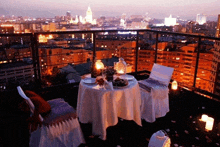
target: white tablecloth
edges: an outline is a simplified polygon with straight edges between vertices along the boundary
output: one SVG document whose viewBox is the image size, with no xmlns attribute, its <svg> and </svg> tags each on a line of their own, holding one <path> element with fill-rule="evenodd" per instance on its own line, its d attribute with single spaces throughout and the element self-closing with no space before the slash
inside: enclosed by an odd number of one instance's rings
<svg viewBox="0 0 220 147">
<path fill-rule="evenodd" d="M 95 84 L 93 85 L 88 85 L 81 81 L 79 87 L 78 96 L 77 109 L 77 113 L 80 122 L 85 123 L 92 123 L 92 131 L 94 135 L 100 135 L 100 138 L 104 140 L 106 139 L 106 131 L 107 127 L 116 125 L 118 122 L 118 117 L 128 120 L 134 120 L 137 124 L 141 126 L 141 117 L 140 112 L 141 98 L 139 86 L 137 80 L 133 79 L 132 81 L 129 81 L 129 85 L 124 88 L 111 90 L 107 90 L 99 87 L 100 86 Z"/>
</svg>

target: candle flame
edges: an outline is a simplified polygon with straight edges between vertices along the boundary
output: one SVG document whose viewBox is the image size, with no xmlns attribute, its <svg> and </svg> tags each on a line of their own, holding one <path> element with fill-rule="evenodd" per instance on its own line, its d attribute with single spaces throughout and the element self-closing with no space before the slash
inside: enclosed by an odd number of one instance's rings
<svg viewBox="0 0 220 147">
<path fill-rule="evenodd" d="M 119 70 L 118 73 L 123 74 L 124 74 L 124 71 L 123 70 Z"/>
</svg>

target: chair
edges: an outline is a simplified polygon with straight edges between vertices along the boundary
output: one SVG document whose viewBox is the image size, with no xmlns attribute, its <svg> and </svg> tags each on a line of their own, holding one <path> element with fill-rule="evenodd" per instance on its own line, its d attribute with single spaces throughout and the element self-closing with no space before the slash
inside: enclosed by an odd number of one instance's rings
<svg viewBox="0 0 220 147">
<path fill-rule="evenodd" d="M 46 116 L 44 118 L 40 115 L 39 114 L 40 119 L 42 122 L 42 127 L 38 126 L 37 130 L 33 131 L 30 136 L 30 141 L 29 143 L 30 147 L 78 147 L 80 144 L 85 143 L 81 129 L 73 107 L 72 107 L 66 102 L 62 99 L 60 98 L 59 98 L 47 101 L 50 104 L 51 108 L 51 112 Z M 27 103 L 29 106 L 32 113 L 33 113 L 35 108 L 33 103 L 30 98 L 26 96 L 26 95 L 20 86 L 17 87 L 18 92 L 22 98 L 24 98 Z"/>
<path fill-rule="evenodd" d="M 142 98 L 141 106 L 141 118 L 148 122 L 154 122 L 157 118 L 165 116 L 168 111 L 169 113 L 169 98 L 168 93 L 169 91 L 168 86 L 174 70 L 173 68 L 160 65 L 155 63 L 153 66 L 152 70 L 148 79 L 139 81 L 139 85 L 141 92 L 141 100 Z"/>
</svg>

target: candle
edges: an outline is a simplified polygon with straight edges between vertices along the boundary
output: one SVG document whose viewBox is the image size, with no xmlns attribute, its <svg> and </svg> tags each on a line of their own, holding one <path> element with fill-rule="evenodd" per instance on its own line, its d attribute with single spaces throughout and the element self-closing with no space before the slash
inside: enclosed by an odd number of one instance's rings
<svg viewBox="0 0 220 147">
<path fill-rule="evenodd" d="M 123 70 L 119 70 L 118 73 L 120 74 L 124 74 L 124 71 Z"/>
<path fill-rule="evenodd" d="M 206 122 L 208 118 L 208 115 L 203 114 L 201 119 L 200 120 L 204 122 Z"/>
<path fill-rule="evenodd" d="M 97 60 L 96 63 L 96 69 L 99 70 L 104 68 L 104 64 L 100 61 L 102 60 Z"/>
<path fill-rule="evenodd" d="M 177 81 L 174 80 L 172 83 L 172 88 L 173 90 L 177 90 L 178 86 Z"/>
<path fill-rule="evenodd" d="M 213 129 L 214 119 L 215 118 L 209 117 L 208 117 L 206 122 L 206 126 L 205 127 L 206 131 L 211 131 Z"/>
</svg>

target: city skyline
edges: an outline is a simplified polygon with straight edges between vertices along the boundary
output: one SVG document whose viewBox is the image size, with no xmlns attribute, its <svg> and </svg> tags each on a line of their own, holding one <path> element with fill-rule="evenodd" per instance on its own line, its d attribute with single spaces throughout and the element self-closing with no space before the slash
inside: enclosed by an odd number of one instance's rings
<svg viewBox="0 0 220 147">
<path fill-rule="evenodd" d="M 113 0 L 110 2 L 104 2 L 99 0 L 91 1 L 87 0 L 81 1 L 74 1 L 64 0 L 60 2 L 56 0 L 51 1 L 51 0 L 38 1 L 34 0 L 29 1 L 27 0 L 19 0 L 15 1 L 9 0 L 3 3 L 0 7 L 0 15 L 4 15 L 8 16 L 12 15 L 19 16 L 42 17 L 51 17 L 65 15 L 66 11 L 71 11 L 71 16 L 80 15 L 85 16 L 85 10 L 87 10 L 87 7 L 90 6 L 93 12 L 94 17 L 97 18 L 101 16 L 119 16 L 123 13 L 127 13 L 127 16 L 132 15 L 144 15 L 147 13 L 149 17 L 161 19 L 166 17 L 171 14 L 176 17 L 179 16 L 184 19 L 195 19 L 196 15 L 200 13 L 206 15 L 208 20 L 212 20 L 217 21 L 217 16 L 219 12 L 218 7 L 220 5 L 220 1 L 214 0 L 207 1 L 201 0 L 185 1 L 169 0 L 165 1 L 161 0 L 149 0 L 145 1 L 141 0 L 133 1 L 130 0 L 126 1 L 120 1 Z"/>
</svg>

